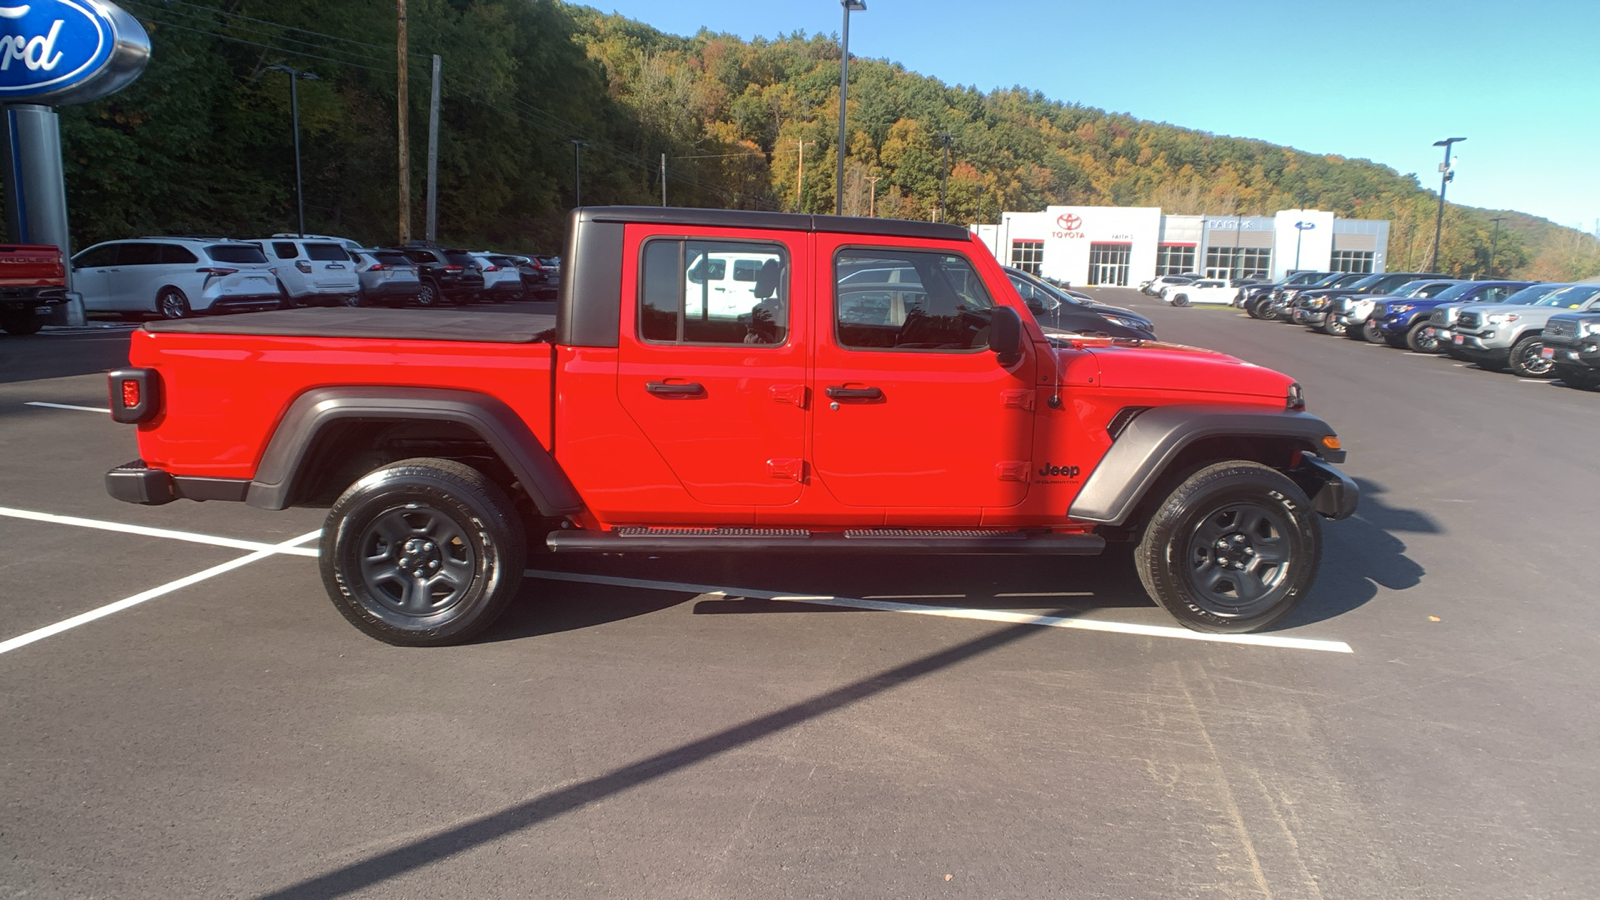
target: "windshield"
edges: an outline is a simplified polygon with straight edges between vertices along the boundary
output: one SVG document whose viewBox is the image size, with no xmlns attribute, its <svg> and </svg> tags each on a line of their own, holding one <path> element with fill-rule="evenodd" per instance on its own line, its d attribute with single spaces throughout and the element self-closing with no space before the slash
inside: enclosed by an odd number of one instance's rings
<svg viewBox="0 0 1600 900">
<path fill-rule="evenodd" d="M 1344 279 L 1348 277 L 1348 273 L 1334 273 L 1326 276 L 1312 283 L 1311 287 L 1330 287 L 1340 283 Z"/>
<path fill-rule="evenodd" d="M 1437 282 L 1427 281 L 1410 281 L 1402 284 L 1391 291 L 1394 296 L 1405 297 L 1415 297 L 1421 295 L 1428 288 L 1437 284 Z M 1433 296 L 1440 296 L 1436 292 Z"/>
<path fill-rule="evenodd" d="M 1314 283 L 1329 277 L 1322 273 L 1312 272 L 1305 272 L 1287 278 L 1283 283 L 1288 286 L 1295 286 Z"/>
<path fill-rule="evenodd" d="M 1477 283 L 1469 282 L 1453 285 L 1434 295 L 1435 300 L 1451 301 L 1473 292 L 1482 286 Z"/>
<path fill-rule="evenodd" d="M 1541 307 L 1549 307 L 1571 309 L 1579 309 L 1600 294 L 1600 284 L 1582 284 L 1570 286 L 1554 292 L 1539 301 L 1535 305 Z"/>
<path fill-rule="evenodd" d="M 1572 286 L 1560 283 L 1544 283 L 1530 286 L 1514 293 L 1505 298 L 1502 302 L 1508 305 L 1536 305 L 1543 298 L 1555 291 Z"/>
</svg>

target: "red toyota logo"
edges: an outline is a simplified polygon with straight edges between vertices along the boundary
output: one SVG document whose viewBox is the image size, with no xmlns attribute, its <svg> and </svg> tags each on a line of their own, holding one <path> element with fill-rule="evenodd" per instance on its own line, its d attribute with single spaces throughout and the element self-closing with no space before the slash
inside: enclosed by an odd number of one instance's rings
<svg viewBox="0 0 1600 900">
<path fill-rule="evenodd" d="M 1082 226 L 1082 218 L 1073 214 L 1063 214 L 1057 218 L 1057 223 L 1064 231 L 1076 231 Z"/>
</svg>

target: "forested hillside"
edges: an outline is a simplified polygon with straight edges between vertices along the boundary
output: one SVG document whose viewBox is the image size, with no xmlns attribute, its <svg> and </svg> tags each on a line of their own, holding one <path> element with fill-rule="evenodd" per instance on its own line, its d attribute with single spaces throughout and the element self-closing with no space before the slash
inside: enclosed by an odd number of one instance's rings
<svg viewBox="0 0 1600 900">
<path fill-rule="evenodd" d="M 423 229 L 430 53 L 442 55 L 444 72 L 439 185 L 441 239 L 469 244 L 549 250 L 557 246 L 565 212 L 574 200 L 574 141 L 581 141 L 583 203 L 660 203 L 663 154 L 669 204 L 831 212 L 834 202 L 840 52 L 832 37 L 797 34 L 751 41 L 706 32 L 687 38 L 559 0 L 409 0 L 409 58 L 412 231 Z M 281 62 L 318 75 L 300 86 L 308 229 L 388 241 L 398 233 L 395 6 L 378 0 L 125 0 L 151 33 L 154 55 L 144 78 L 112 99 L 62 110 L 69 196 L 78 242 L 153 232 L 265 233 L 294 227 L 293 160 L 287 75 L 267 68 Z M 1033 210 L 1048 204 L 1158 205 L 1171 213 L 1262 214 L 1299 206 L 1333 210 L 1343 216 L 1391 219 L 1390 269 L 1425 265 L 1431 250 L 1436 194 L 1385 166 L 1198 132 L 1053 100 L 1019 86 L 990 92 L 946 84 L 884 60 L 853 59 L 843 202 L 847 213 L 927 219 L 936 216 L 943 134 L 952 135 L 946 220 L 992 222 L 998 210 Z M 1600 241 L 1519 213 L 1502 223 L 1499 269 L 1559 279 L 1600 273 Z M 1440 265 L 1452 272 L 1488 272 L 1493 212 L 1451 206 L 1447 213 Z"/>
</svg>

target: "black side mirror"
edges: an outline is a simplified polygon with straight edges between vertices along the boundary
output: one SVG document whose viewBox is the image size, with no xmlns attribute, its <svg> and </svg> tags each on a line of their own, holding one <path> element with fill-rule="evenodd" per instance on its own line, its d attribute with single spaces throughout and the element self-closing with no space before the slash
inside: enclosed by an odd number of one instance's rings
<svg viewBox="0 0 1600 900">
<path fill-rule="evenodd" d="M 988 338 L 988 347 L 997 354 L 997 360 L 1003 366 L 1008 367 L 1017 363 L 1021 358 L 1022 325 L 1018 313 L 1009 307 L 1000 306 L 993 310 Z"/>
</svg>

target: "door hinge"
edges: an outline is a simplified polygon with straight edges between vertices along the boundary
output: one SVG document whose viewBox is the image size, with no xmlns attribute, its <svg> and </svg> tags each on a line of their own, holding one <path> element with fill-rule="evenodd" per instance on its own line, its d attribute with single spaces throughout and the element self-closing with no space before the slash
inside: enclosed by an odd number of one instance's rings
<svg viewBox="0 0 1600 900">
<path fill-rule="evenodd" d="M 1009 461 L 996 464 L 996 476 L 998 480 L 1005 481 L 1026 483 L 1029 479 L 1030 464 L 1026 461 Z"/>
<path fill-rule="evenodd" d="M 767 464 L 770 477 L 775 479 L 792 480 L 799 482 L 803 482 L 805 478 L 806 464 L 803 460 L 790 458 L 768 459 Z"/>
<path fill-rule="evenodd" d="M 1005 408 L 1014 408 L 1029 411 L 1034 410 L 1035 400 L 1035 392 L 1031 390 L 1007 390 L 1001 392 L 1002 403 Z"/>
<path fill-rule="evenodd" d="M 807 408 L 808 392 L 808 387 L 803 385 L 778 384 L 771 386 L 770 391 L 771 398 L 776 402 L 793 404 L 801 409 Z"/>
</svg>

